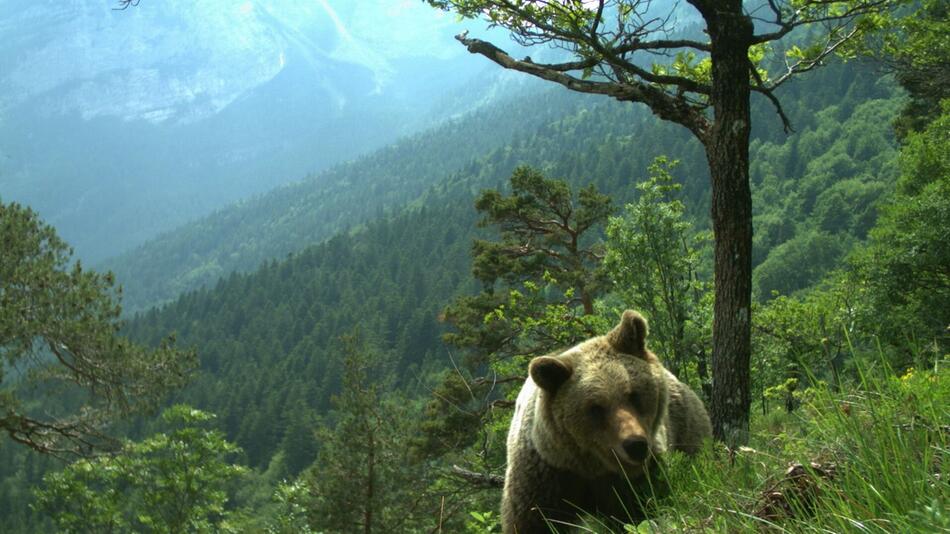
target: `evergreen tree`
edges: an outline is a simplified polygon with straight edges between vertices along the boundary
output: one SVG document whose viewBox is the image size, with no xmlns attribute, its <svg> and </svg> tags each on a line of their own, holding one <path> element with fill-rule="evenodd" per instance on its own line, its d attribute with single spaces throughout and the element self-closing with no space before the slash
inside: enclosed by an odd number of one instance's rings
<svg viewBox="0 0 950 534">
<path fill-rule="evenodd" d="M 302 477 L 310 493 L 308 508 L 310 524 L 316 531 L 345 532 L 404 532 L 414 521 L 425 498 L 425 482 L 412 472 L 412 463 L 409 457 L 410 422 L 404 401 L 384 393 L 380 370 L 385 368 L 380 353 L 373 350 L 354 333 L 341 337 L 343 360 L 343 373 L 340 393 L 332 398 L 331 425 L 321 427 L 318 432 L 320 450 L 315 461 Z"/>
<path fill-rule="evenodd" d="M 483 214 L 479 227 L 496 227 L 500 232 L 501 241 L 476 240 L 473 246 L 473 275 L 489 289 L 500 279 L 510 284 L 527 279 L 538 279 L 545 271 L 556 278 L 562 291 L 572 290 L 585 315 L 593 314 L 593 294 L 602 282 L 596 268 L 602 257 L 602 251 L 584 242 L 592 229 L 600 225 L 612 210 L 609 197 L 601 194 L 591 185 L 578 191 L 575 200 L 568 184 L 560 180 L 550 180 L 534 169 L 522 166 L 516 169 L 510 178 L 512 193 L 509 197 L 496 190 L 484 190 L 475 203 L 476 209 Z"/>
<path fill-rule="evenodd" d="M 587 338 L 604 328 L 603 320 L 595 314 L 594 301 L 604 291 L 607 282 L 600 268 L 604 248 L 597 235 L 612 210 L 610 198 L 600 193 L 592 184 L 574 193 L 565 181 L 547 178 L 537 170 L 522 165 L 510 177 L 511 192 L 508 196 L 497 190 L 484 190 L 476 200 L 475 207 L 482 216 L 478 225 L 498 230 L 498 240 L 475 239 L 472 249 L 473 273 L 483 288 L 479 295 L 459 297 L 446 307 L 442 317 L 455 328 L 443 337 L 447 343 L 463 350 L 466 356 L 461 369 L 446 373 L 427 409 L 425 449 L 429 452 L 455 450 L 471 444 L 484 416 L 502 420 L 508 413 L 505 409 L 491 415 L 492 408 L 503 408 L 512 404 L 506 397 L 511 385 L 524 381 L 527 359 Z"/>
<path fill-rule="evenodd" d="M 0 203 L 0 354 L 3 360 L 0 377 L 4 385 L 0 400 L 0 428 L 13 440 L 40 452 L 58 455 L 91 453 L 96 449 L 116 445 L 101 428 L 118 417 L 155 406 L 167 391 L 183 384 L 187 372 L 195 362 L 195 353 L 173 349 L 174 340 L 168 337 L 157 350 L 141 347 L 118 335 L 120 327 L 119 291 L 115 289 L 112 275 L 84 270 L 78 261 L 71 262 L 72 250 L 30 209 L 15 203 Z M 36 390 L 47 400 L 45 417 L 27 407 L 28 401 L 35 400 Z"/>
<path fill-rule="evenodd" d="M 941 114 L 941 101 L 950 97 L 950 43 L 946 37 L 950 32 L 950 8 L 943 0 L 922 0 L 898 16 L 884 18 L 884 31 L 874 34 L 859 51 L 870 54 L 896 75 L 899 82 L 907 91 L 909 97 L 900 116 L 895 122 L 896 133 L 902 138 L 910 132 L 919 132 L 937 116 Z"/>
<path fill-rule="evenodd" d="M 850 282 L 864 289 L 867 304 L 861 308 L 862 321 L 869 329 L 903 351 L 902 365 L 914 363 L 912 358 L 928 355 L 938 358 L 946 354 L 950 344 L 950 218 L 950 99 L 944 101 L 943 113 L 920 132 L 908 134 L 902 153 L 902 173 L 896 193 L 882 209 L 882 214 L 870 234 L 867 246 L 856 253 L 852 260 L 854 268 Z M 886 318 L 881 316 L 881 310 L 887 310 Z"/>
<path fill-rule="evenodd" d="M 306 505 L 308 498 L 306 486 L 299 480 L 291 483 L 283 482 L 278 484 L 273 496 L 278 508 L 271 518 L 265 530 L 267 534 L 310 534 L 314 532 L 307 521 L 307 515 L 308 511 Z"/>
<path fill-rule="evenodd" d="M 612 211 L 610 199 L 591 185 L 574 194 L 566 182 L 547 178 L 536 170 L 523 166 L 516 169 L 510 178 L 511 194 L 505 195 L 497 190 L 484 190 L 475 201 L 476 210 L 483 215 L 478 226 L 495 228 L 500 233 L 497 241 L 475 239 L 472 249 L 472 271 L 484 290 L 477 296 L 460 298 L 445 308 L 445 319 L 457 329 L 444 337 L 452 345 L 466 348 L 473 353 L 474 362 L 484 362 L 521 354 L 543 353 L 564 341 L 548 335 L 540 335 L 537 346 L 527 349 L 515 342 L 524 341 L 524 324 L 519 324 L 511 315 L 495 314 L 498 321 L 486 322 L 486 317 L 510 300 L 509 290 L 521 287 L 525 282 L 533 282 L 538 292 L 545 288 L 544 300 L 549 303 L 558 303 L 570 310 L 579 306 L 582 315 L 591 316 L 594 312 L 594 298 L 602 292 L 605 280 L 599 266 L 603 256 L 602 246 L 594 237 Z M 536 309 L 517 315 L 523 318 L 540 315 Z"/>
</svg>

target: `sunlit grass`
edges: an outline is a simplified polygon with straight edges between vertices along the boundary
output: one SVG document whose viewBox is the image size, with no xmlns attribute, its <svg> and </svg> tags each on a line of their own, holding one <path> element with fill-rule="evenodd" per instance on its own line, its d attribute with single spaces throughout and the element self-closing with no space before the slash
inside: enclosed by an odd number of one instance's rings
<svg viewBox="0 0 950 534">
<path fill-rule="evenodd" d="M 940 366 L 927 370 L 909 370 L 899 375 L 882 364 L 860 366 L 855 384 L 838 392 L 823 384 L 811 388 L 802 407 L 794 413 L 775 412 L 755 418 L 749 447 L 731 453 L 712 446 L 695 459 L 674 455 L 664 465 L 672 495 L 659 501 L 649 520 L 627 526 L 629 532 L 939 532 L 950 532 L 950 486 L 946 477 L 950 458 L 950 372 Z"/>
</svg>

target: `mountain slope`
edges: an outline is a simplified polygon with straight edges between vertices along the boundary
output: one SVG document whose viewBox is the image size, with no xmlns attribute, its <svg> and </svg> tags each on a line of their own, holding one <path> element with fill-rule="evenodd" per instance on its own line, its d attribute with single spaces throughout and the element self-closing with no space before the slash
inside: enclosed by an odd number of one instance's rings
<svg viewBox="0 0 950 534">
<path fill-rule="evenodd" d="M 228 434 L 240 442 L 253 466 L 265 467 L 278 451 L 292 459 L 294 451 L 281 446 L 289 426 L 280 417 L 305 407 L 319 414 L 337 387 L 340 359 L 337 338 L 357 327 L 396 362 L 392 373 L 403 385 L 424 376 L 426 369 L 445 368 L 446 360 L 440 338 L 439 312 L 453 295 L 476 290 L 468 257 L 471 240 L 477 235 L 473 199 L 481 188 L 502 185 L 517 164 L 532 163 L 577 185 L 595 182 L 619 204 L 632 196 L 634 182 L 645 178 L 644 166 L 628 173 L 629 161 L 652 160 L 653 151 L 668 148 L 697 160 L 680 168 L 688 203 L 703 205 L 707 180 L 694 174 L 703 161 L 700 154 L 691 153 L 691 142 L 675 148 L 676 139 L 685 139 L 679 130 L 666 130 L 629 108 L 603 102 L 570 114 L 485 155 L 424 192 L 411 206 L 279 261 L 273 260 L 252 273 L 230 275 L 212 288 L 192 292 L 167 305 L 138 316 L 128 325 L 131 336 L 154 343 L 170 330 L 178 331 L 180 342 L 196 347 L 202 359 L 202 375 L 179 398 L 221 415 Z M 783 243 L 820 228 L 844 243 L 860 238 L 860 227 L 823 228 L 816 206 L 840 194 L 833 185 L 859 179 L 867 183 L 866 198 L 850 206 L 855 213 L 873 206 L 893 177 L 893 139 L 881 128 L 898 110 L 897 98 L 872 99 L 862 90 L 837 106 L 796 100 L 802 118 L 801 131 L 779 144 L 757 141 L 759 167 L 754 177 L 754 192 L 759 198 L 780 184 L 790 204 L 759 205 L 756 221 L 757 227 L 782 214 L 794 228 L 783 240 L 758 242 L 765 259 Z M 636 142 L 620 134 L 639 122 L 650 125 L 655 137 Z M 789 164 L 804 161 L 800 172 L 779 177 L 760 173 L 762 168 Z M 868 87 L 869 74 L 846 69 L 843 78 L 850 87 Z M 816 180 L 826 180 L 811 206 L 794 200 L 808 198 Z M 826 131 L 838 139 L 832 143 L 814 143 L 814 137 Z M 831 162 L 842 171 L 835 176 L 822 173 Z M 831 72 L 814 82 L 828 82 L 842 72 Z M 706 214 L 694 209 L 696 223 L 703 225 Z M 587 169 L 593 161 L 602 163 L 595 174 Z M 889 96 L 887 87 L 881 87 L 878 96 Z M 823 273 L 811 272 L 812 283 Z M 765 147 L 776 152 L 765 158 Z M 865 158 L 870 149 L 877 157 Z"/>
<path fill-rule="evenodd" d="M 634 176 L 640 176 L 655 155 L 668 154 L 684 160 L 678 172 L 684 178 L 686 203 L 703 226 L 706 222 L 708 173 L 701 147 L 680 128 L 654 119 L 642 107 L 556 90 L 537 93 L 532 87 L 524 88 L 525 96 L 489 105 L 469 115 L 293 185 L 286 186 L 177 229 L 101 266 L 115 271 L 120 282 L 124 284 L 126 310 L 133 312 L 211 283 L 233 271 L 247 271 L 270 259 L 279 258 L 415 200 L 425 189 L 450 174 L 472 168 L 478 155 L 508 145 L 504 158 L 511 168 L 520 152 L 527 161 L 560 161 L 557 171 L 567 176 L 588 177 L 604 190 L 623 192 Z M 846 94 L 849 103 L 886 95 L 890 89 L 872 82 L 873 73 L 859 74 L 866 83 L 855 83 L 856 67 L 835 67 L 818 73 L 809 80 L 783 88 L 783 101 L 796 129 L 804 134 L 821 119 L 815 113 Z M 760 98 L 755 104 L 754 151 L 763 147 L 768 154 L 777 146 L 796 148 L 798 136 L 785 137 L 770 105 Z M 768 173 L 784 179 L 789 175 L 801 176 L 807 169 L 803 162 L 795 162 L 778 169 L 753 168 L 753 173 Z M 765 240 L 758 238 L 759 247 L 781 244 L 782 232 L 774 232 Z M 834 113 L 845 115 L 854 109 L 843 103 Z M 821 150 L 808 140 L 807 151 Z M 562 145 L 553 147 L 552 134 Z"/>
<path fill-rule="evenodd" d="M 117 254 L 149 238 L 220 207 L 357 156 L 445 118 L 432 112 L 441 97 L 487 67 L 452 41 L 453 23 L 420 3 L 393 12 L 388 2 L 224 0 L 143 2 L 137 8 L 113 12 L 113 2 L 96 0 L 46 3 L 12 0 L 0 3 L 0 175 L 0 195 L 31 205 L 62 233 L 87 263 Z"/>
<path fill-rule="evenodd" d="M 448 122 L 428 132 L 411 137 L 357 160 L 222 210 L 202 219 L 179 228 L 103 264 L 103 268 L 113 270 L 125 289 L 125 309 L 133 311 L 173 298 L 180 293 L 206 285 L 231 272 L 255 269 L 262 261 L 281 257 L 397 208 L 418 197 L 428 187 L 461 168 L 486 152 L 504 146 L 514 137 L 530 135 L 539 128 L 584 105 L 589 99 L 563 91 L 547 91 L 539 95 L 528 89 L 528 96 L 497 103 L 465 117 Z"/>
<path fill-rule="evenodd" d="M 701 150 L 680 130 L 656 122 L 632 106 L 619 106 L 602 99 L 556 110 L 560 116 L 513 136 L 507 144 L 470 159 L 456 171 L 440 176 L 406 207 L 376 216 L 369 210 L 365 224 L 262 266 L 254 272 L 227 276 L 212 287 L 193 291 L 131 320 L 126 332 L 141 341 L 155 342 L 175 330 L 182 345 L 197 347 L 202 367 L 194 382 L 174 398 L 217 413 L 220 426 L 246 450 L 246 461 L 275 481 L 288 477 L 313 461 L 312 436 L 314 421 L 328 409 L 328 397 L 338 388 L 341 353 L 335 339 L 356 327 L 394 362 L 385 387 L 394 383 L 412 389 L 432 371 L 447 368 L 449 360 L 439 339 L 438 313 L 453 295 L 477 290 L 469 272 L 469 246 L 477 231 L 472 200 L 480 188 L 503 186 L 515 165 L 529 162 L 578 185 L 594 181 L 620 203 L 633 194 L 633 184 L 645 177 L 645 166 L 657 152 L 685 159 L 678 172 L 692 217 L 701 227 L 707 218 L 707 181 Z M 850 66 L 827 68 L 785 91 L 784 101 L 798 132 L 786 137 L 779 130 L 767 105 L 756 105 L 756 140 L 752 143 L 757 258 L 765 265 L 782 244 L 793 243 L 809 259 L 808 236 L 819 230 L 846 244 L 859 238 L 867 216 L 894 178 L 894 145 L 888 124 L 901 103 L 887 83 L 875 83 L 876 74 Z M 0 512 L 10 533 L 47 531 L 29 511 L 29 488 L 50 468 L 48 462 L 13 446 L 0 449 Z M 425 143 L 416 148 L 441 153 Z M 266 497 L 267 488 L 254 488 Z"/>
</svg>

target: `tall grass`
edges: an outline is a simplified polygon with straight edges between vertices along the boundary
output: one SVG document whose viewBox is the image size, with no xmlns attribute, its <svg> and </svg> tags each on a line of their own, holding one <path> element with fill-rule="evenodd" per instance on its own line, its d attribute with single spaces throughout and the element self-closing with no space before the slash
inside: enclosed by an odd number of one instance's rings
<svg viewBox="0 0 950 534">
<path fill-rule="evenodd" d="M 651 520 L 626 526 L 629 532 L 844 532 L 881 533 L 950 532 L 950 405 L 950 361 L 930 369 L 894 373 L 881 359 L 874 365 L 857 365 L 854 382 L 838 391 L 820 383 L 811 387 L 801 408 L 791 415 L 778 412 L 754 419 L 750 447 L 732 452 L 711 448 L 695 458 L 670 457 L 663 468 L 672 494 L 658 502 Z M 585 528 L 599 533 L 597 524 Z"/>
</svg>

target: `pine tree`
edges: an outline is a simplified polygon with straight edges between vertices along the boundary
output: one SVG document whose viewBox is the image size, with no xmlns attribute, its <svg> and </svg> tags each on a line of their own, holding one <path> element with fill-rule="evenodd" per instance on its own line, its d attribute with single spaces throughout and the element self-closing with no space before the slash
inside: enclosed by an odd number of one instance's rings
<svg viewBox="0 0 950 534">
<path fill-rule="evenodd" d="M 72 249 L 30 209 L 15 203 L 0 203 L 0 350 L 4 363 L 0 371 L 0 381 L 5 381 L 0 401 L 0 428 L 13 440 L 42 453 L 58 455 L 82 455 L 117 445 L 102 429 L 105 425 L 129 413 L 155 407 L 169 390 L 181 386 L 196 359 L 194 352 L 174 349 L 174 338 L 167 338 L 158 349 L 143 348 L 118 335 L 121 326 L 119 296 L 111 273 L 101 274 L 83 269 L 79 261 L 72 262 Z M 40 417 L 25 406 L 36 399 L 34 391 L 43 392 L 48 412 L 58 411 L 55 416 Z"/>
<path fill-rule="evenodd" d="M 384 383 L 380 379 L 380 370 L 385 368 L 385 360 L 380 352 L 374 350 L 355 333 L 341 337 L 341 351 L 343 355 L 343 370 L 341 391 L 331 399 L 333 410 L 326 425 L 318 430 L 319 451 L 315 463 L 301 476 L 310 493 L 309 512 L 310 524 L 317 531 L 346 532 L 399 532 L 414 521 L 425 496 L 425 481 L 418 478 L 424 469 L 413 470 L 413 462 L 409 459 L 410 415 L 404 400 L 392 395 L 384 395 Z"/>
</svg>

